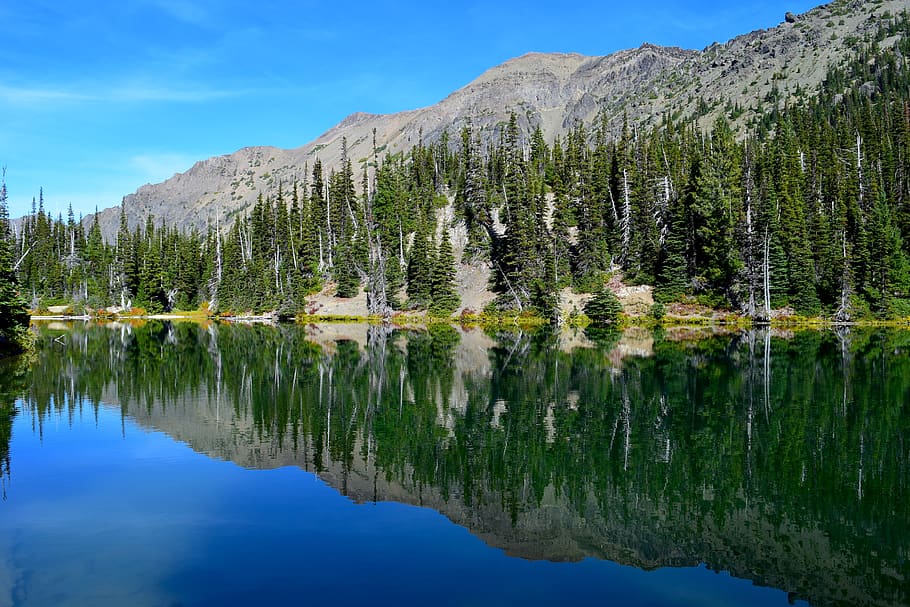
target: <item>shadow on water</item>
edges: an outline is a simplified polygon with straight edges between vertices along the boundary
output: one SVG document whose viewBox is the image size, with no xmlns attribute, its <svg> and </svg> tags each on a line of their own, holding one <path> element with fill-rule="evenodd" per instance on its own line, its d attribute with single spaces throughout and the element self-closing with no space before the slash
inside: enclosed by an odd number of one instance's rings
<svg viewBox="0 0 910 607">
<path fill-rule="evenodd" d="M 67 403 L 112 403 L 143 426 L 158 429 L 210 456 L 261 469 L 292 465 L 316 472 L 329 484 L 357 501 L 395 501 L 432 507 L 508 554 L 528 559 L 576 561 L 592 556 L 646 569 L 701 564 L 823 605 L 906 604 L 910 537 L 910 332 L 887 331 L 775 333 L 768 329 L 677 342 L 663 335 L 641 335 L 635 343 L 618 333 L 595 333 L 566 347 L 566 336 L 547 332 L 490 334 L 441 326 L 410 332 L 371 326 L 207 326 L 151 322 L 138 328 L 125 325 L 71 327 L 61 345 L 53 328 L 41 329 L 39 353 L 23 403 L 38 431 L 49 414 L 73 415 Z M 6 471 L 9 422 L 0 419 L 0 445 Z"/>
</svg>

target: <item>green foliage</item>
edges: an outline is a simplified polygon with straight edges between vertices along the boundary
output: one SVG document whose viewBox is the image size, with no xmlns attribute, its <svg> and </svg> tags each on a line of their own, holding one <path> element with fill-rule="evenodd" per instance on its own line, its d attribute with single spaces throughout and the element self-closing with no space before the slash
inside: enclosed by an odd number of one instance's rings
<svg viewBox="0 0 910 607">
<path fill-rule="evenodd" d="M 442 238 L 434 266 L 431 284 L 432 301 L 428 311 L 435 316 L 449 316 L 459 307 L 460 301 L 455 282 L 455 259 L 447 227 L 443 226 Z"/>
<path fill-rule="evenodd" d="M 585 336 L 600 349 L 607 352 L 613 349 L 622 337 L 622 332 L 614 327 L 593 324 L 584 329 Z"/>
<path fill-rule="evenodd" d="M 26 303 L 19 293 L 19 286 L 13 268 L 15 263 L 14 256 L 14 243 L 10 235 L 7 201 L 7 190 L 4 175 L 0 182 L 0 356 L 21 351 L 26 344 L 26 334 L 29 322 L 29 316 L 26 309 Z"/>
<path fill-rule="evenodd" d="M 604 289 L 587 302 L 584 308 L 584 313 L 596 325 L 604 325 L 617 323 L 621 316 L 623 311 L 623 307 L 617 296 L 609 289 Z"/>
<path fill-rule="evenodd" d="M 360 289 L 360 283 L 351 254 L 346 250 L 339 258 L 339 265 L 337 265 L 335 274 L 337 282 L 336 296 L 342 298 L 352 298 L 358 296 Z"/>
<path fill-rule="evenodd" d="M 25 390 L 27 383 L 27 373 L 30 361 L 27 356 L 18 356 L 6 358 L 0 357 L 0 499 L 5 500 L 7 496 L 5 492 L 10 469 L 9 445 L 11 438 L 13 421 L 17 413 L 15 402 Z"/>
<path fill-rule="evenodd" d="M 604 289 L 608 279 L 608 275 L 604 272 L 589 272 L 575 279 L 572 286 L 577 293 L 596 293 Z"/>
<path fill-rule="evenodd" d="M 426 229 L 421 226 L 414 235 L 413 243 L 409 255 L 407 273 L 407 291 L 410 307 L 415 308 L 427 308 L 432 300 L 433 284 L 433 275 L 435 268 L 435 259 L 431 253 L 432 243 Z"/>
<path fill-rule="evenodd" d="M 656 321 L 661 321 L 665 317 L 666 313 L 666 308 L 664 304 L 660 302 L 655 302 L 650 308 L 649 313 L 650 317 Z"/>
</svg>

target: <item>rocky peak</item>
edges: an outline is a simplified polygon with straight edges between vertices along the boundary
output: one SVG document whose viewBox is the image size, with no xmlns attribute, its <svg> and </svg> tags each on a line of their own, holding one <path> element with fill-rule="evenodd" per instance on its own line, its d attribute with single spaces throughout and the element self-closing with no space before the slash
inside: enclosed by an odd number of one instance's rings
<svg viewBox="0 0 910 607">
<path fill-rule="evenodd" d="M 732 105 L 742 109 L 731 121 L 740 134 L 774 89 L 782 104 L 797 90 L 812 90 L 819 84 L 831 65 L 843 61 L 859 41 L 875 29 L 883 13 L 907 10 L 906 0 L 838 1 L 797 16 L 791 15 L 775 28 L 759 30 L 698 51 L 649 44 L 603 56 L 589 57 L 573 53 L 528 53 L 492 68 L 433 106 L 386 115 L 357 112 L 351 115 L 309 144 L 290 150 L 267 147 L 244 148 L 232 154 L 203 161 L 160 184 L 147 185 L 123 199 L 130 226 L 143 222 L 148 213 L 187 229 L 193 227 L 203 229 L 217 221 L 227 223 L 250 207 L 260 193 L 270 195 L 304 177 L 318 156 L 327 170 L 339 163 L 343 138 L 357 172 L 372 154 L 373 132 L 383 153 L 404 152 L 420 140 L 430 144 L 445 131 L 455 135 L 469 121 L 482 137 L 495 137 L 496 127 L 515 112 L 522 128 L 529 130 L 539 125 L 547 139 L 564 133 L 577 122 L 590 123 L 601 113 L 616 134 L 625 119 L 645 127 L 659 123 L 667 113 L 705 127 Z M 103 210 L 98 217 L 106 237 L 113 238 L 119 222 L 119 208 Z"/>
</svg>

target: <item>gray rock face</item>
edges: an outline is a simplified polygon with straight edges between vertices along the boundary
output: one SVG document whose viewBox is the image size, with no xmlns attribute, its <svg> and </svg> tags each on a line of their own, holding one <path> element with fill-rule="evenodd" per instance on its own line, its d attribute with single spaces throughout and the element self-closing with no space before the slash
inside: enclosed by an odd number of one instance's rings
<svg viewBox="0 0 910 607">
<path fill-rule="evenodd" d="M 340 161 L 343 139 L 357 171 L 371 154 L 374 128 L 381 154 L 405 151 L 420 140 L 432 144 L 447 130 L 453 139 L 468 121 L 487 139 L 495 137 L 499 125 L 514 111 L 525 131 L 539 125 L 548 141 L 571 128 L 576 122 L 589 123 L 602 112 L 615 134 L 627 117 L 631 125 L 645 127 L 659 123 L 667 113 L 681 119 L 694 119 L 705 128 L 732 103 L 744 110 L 733 124 L 741 132 L 773 89 L 780 91 L 779 102 L 783 103 L 798 89 L 811 91 L 820 83 L 830 66 L 844 60 L 855 49 L 845 42 L 862 39 L 876 28 L 882 13 L 907 10 L 907 0 L 887 0 L 880 2 L 835 2 L 786 20 L 774 29 L 757 31 L 696 51 L 647 44 L 598 58 L 572 54 L 527 54 L 495 67 L 433 106 L 387 115 L 354 113 L 312 142 L 298 148 L 251 147 L 200 162 L 160 184 L 143 186 L 122 200 L 131 228 L 150 215 L 186 230 L 229 224 L 252 205 L 260 193 L 267 196 L 308 176 L 317 157 L 328 170 Z M 99 212 L 99 221 L 106 238 L 113 239 L 119 224 L 119 207 Z M 697 106 L 708 107 L 707 113 L 696 115 Z"/>
</svg>

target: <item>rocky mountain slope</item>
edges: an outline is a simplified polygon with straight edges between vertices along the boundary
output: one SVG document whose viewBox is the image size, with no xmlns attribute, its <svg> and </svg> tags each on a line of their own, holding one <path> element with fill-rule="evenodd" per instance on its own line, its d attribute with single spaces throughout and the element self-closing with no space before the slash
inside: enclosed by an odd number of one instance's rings
<svg viewBox="0 0 910 607">
<path fill-rule="evenodd" d="M 839 0 L 797 16 L 788 13 L 778 27 L 752 32 L 698 51 L 647 45 L 599 57 L 565 54 L 530 53 L 493 68 L 433 106 L 389 115 L 354 113 L 314 141 L 295 149 L 253 147 L 202 161 L 162 183 L 143 186 L 122 200 L 131 227 L 149 216 L 188 229 L 228 222 L 251 206 L 259 194 L 269 195 L 297 180 L 303 180 L 318 157 L 327 169 L 339 163 L 344 139 L 356 169 L 363 166 L 372 149 L 374 128 L 381 153 L 405 151 L 420 140 L 431 144 L 447 131 L 454 137 L 469 120 L 486 138 L 495 137 L 496 129 L 514 110 L 525 130 L 539 125 L 548 140 L 568 130 L 576 121 L 591 122 L 602 111 L 616 132 L 626 116 L 632 124 L 651 126 L 668 114 L 680 119 L 694 119 L 704 126 L 721 113 L 728 114 L 742 133 L 757 112 L 815 88 L 831 65 L 839 63 L 873 30 L 882 14 L 907 10 L 908 0 Z M 108 239 L 116 233 L 120 210 L 116 207 L 99 212 L 99 221 Z"/>
</svg>

